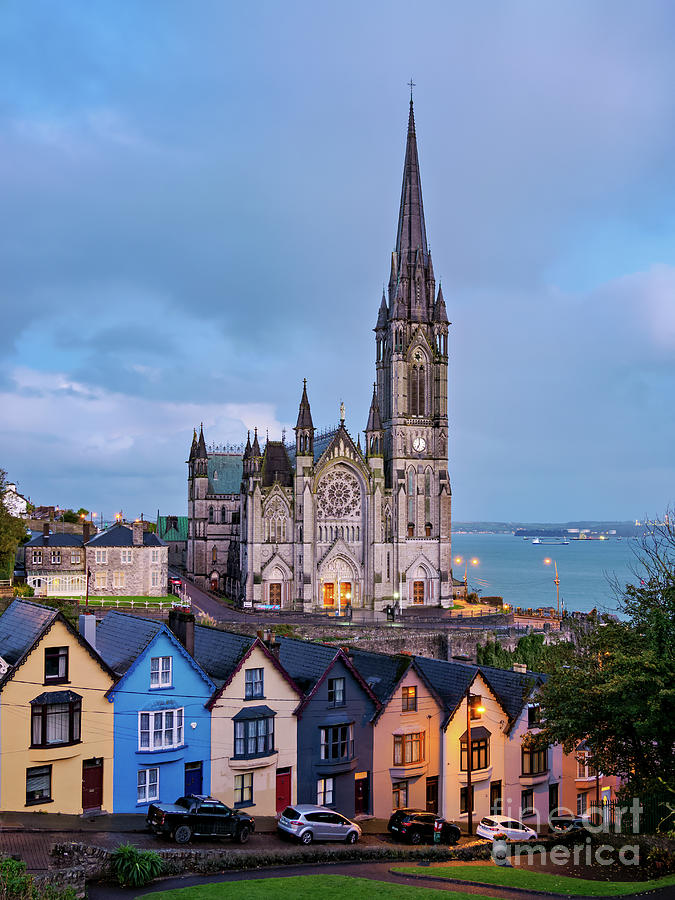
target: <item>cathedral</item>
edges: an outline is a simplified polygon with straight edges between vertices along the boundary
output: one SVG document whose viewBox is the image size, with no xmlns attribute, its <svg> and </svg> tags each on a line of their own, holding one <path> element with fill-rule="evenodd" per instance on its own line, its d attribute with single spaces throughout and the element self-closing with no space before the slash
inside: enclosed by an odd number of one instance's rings
<svg viewBox="0 0 675 900">
<path fill-rule="evenodd" d="M 318 433 L 315 428 L 305 381 L 292 443 L 267 440 L 262 448 L 256 431 L 241 453 L 207 449 L 203 431 L 194 434 L 188 462 L 188 573 L 196 582 L 249 606 L 349 614 L 351 608 L 381 610 L 388 605 L 452 606 L 454 598 L 464 593 L 464 583 L 453 579 L 451 549 L 451 489 L 448 466 L 448 319 L 442 291 L 436 284 L 426 235 L 413 105 L 411 97 L 398 225 L 387 292 L 383 292 L 375 328 L 376 379 L 363 444 L 347 430 L 342 406 L 339 427 Z"/>
</svg>

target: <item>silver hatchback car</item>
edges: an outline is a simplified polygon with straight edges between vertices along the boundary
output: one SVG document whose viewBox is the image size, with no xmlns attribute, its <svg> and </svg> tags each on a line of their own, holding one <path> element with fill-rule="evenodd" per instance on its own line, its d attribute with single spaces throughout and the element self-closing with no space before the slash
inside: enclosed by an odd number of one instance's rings
<svg viewBox="0 0 675 900">
<path fill-rule="evenodd" d="M 300 804 L 285 808 L 277 821 L 277 830 L 280 836 L 292 836 L 307 846 L 314 841 L 342 841 L 349 844 L 355 843 L 360 837 L 362 833 L 361 828 L 355 823 L 333 810 L 320 806 Z"/>
</svg>

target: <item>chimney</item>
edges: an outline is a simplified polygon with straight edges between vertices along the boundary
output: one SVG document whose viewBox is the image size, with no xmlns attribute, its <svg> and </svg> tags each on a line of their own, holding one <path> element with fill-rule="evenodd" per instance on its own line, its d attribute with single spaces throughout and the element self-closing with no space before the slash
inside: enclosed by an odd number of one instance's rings
<svg viewBox="0 0 675 900">
<path fill-rule="evenodd" d="M 526 663 L 521 663 L 517 662 L 513 663 L 512 670 L 515 672 L 522 674 L 527 674 L 527 667 Z"/>
<path fill-rule="evenodd" d="M 90 527 L 91 529 L 90 523 L 85 522 L 83 525 L 83 543 L 87 543 L 90 538 Z"/>
<path fill-rule="evenodd" d="M 169 628 L 183 645 L 188 653 L 194 657 L 195 641 L 195 618 L 193 614 L 177 609 L 171 609 L 169 613 Z"/>
<path fill-rule="evenodd" d="M 92 614 L 79 614 L 79 631 L 81 635 L 94 650 L 96 649 L 96 617 Z"/>
<path fill-rule="evenodd" d="M 135 521 L 132 526 L 133 532 L 133 546 L 143 546 L 143 531 L 144 529 L 142 521 Z"/>
<path fill-rule="evenodd" d="M 49 541 L 50 529 L 49 523 L 45 522 L 43 525 L 43 546 L 48 546 Z"/>
</svg>

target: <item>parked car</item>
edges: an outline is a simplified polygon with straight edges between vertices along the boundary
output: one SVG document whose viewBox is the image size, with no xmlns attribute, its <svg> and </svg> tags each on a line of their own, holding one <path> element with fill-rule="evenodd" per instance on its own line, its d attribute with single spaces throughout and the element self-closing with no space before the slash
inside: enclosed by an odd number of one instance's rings
<svg viewBox="0 0 675 900">
<path fill-rule="evenodd" d="M 588 831 L 589 819 L 586 817 L 562 816 L 550 816 L 549 822 L 551 833 L 559 835 L 572 833 L 573 834 L 585 835 Z"/>
<path fill-rule="evenodd" d="M 494 815 L 489 817 L 484 817 L 476 829 L 476 835 L 480 837 L 492 840 L 496 835 L 506 835 L 506 838 L 512 840 L 530 840 L 537 839 L 537 833 L 531 828 L 518 820 L 506 816 L 498 815 Z"/>
<path fill-rule="evenodd" d="M 154 833 L 169 836 L 177 843 L 182 844 L 187 843 L 194 836 L 229 837 L 245 844 L 255 829 L 254 819 L 245 812 L 233 810 L 214 798 L 201 795 L 189 795 L 180 798 L 173 804 L 156 803 L 150 805 L 146 819 L 148 829 Z"/>
<path fill-rule="evenodd" d="M 423 811 L 406 808 L 395 811 L 390 818 L 388 825 L 389 832 L 398 837 L 413 844 L 438 842 L 445 844 L 456 844 L 461 836 L 461 832 L 459 827 L 436 814 Z M 436 839 L 436 834 L 440 834 L 440 838 Z"/>
<path fill-rule="evenodd" d="M 284 837 L 291 836 L 307 846 L 314 841 L 343 841 L 349 844 L 355 843 L 361 836 L 362 832 L 359 826 L 342 815 L 326 807 L 303 804 L 297 804 L 293 807 L 286 807 L 281 814 L 277 823 L 277 829 L 280 836 Z"/>
</svg>

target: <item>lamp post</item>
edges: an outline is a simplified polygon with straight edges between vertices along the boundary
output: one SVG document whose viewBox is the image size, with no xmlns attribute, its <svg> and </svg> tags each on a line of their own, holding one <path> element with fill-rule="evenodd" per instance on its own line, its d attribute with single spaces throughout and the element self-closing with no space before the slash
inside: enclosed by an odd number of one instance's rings
<svg viewBox="0 0 675 900">
<path fill-rule="evenodd" d="M 554 582 L 556 586 L 557 609 L 557 613 L 558 619 L 560 616 L 560 597 L 559 590 L 560 580 L 558 574 L 557 567 L 557 563 L 554 559 L 553 562 L 555 571 L 555 575 Z M 544 560 L 544 565 L 550 565 L 552 560 L 549 557 Z"/>
<path fill-rule="evenodd" d="M 470 690 L 470 684 L 466 689 L 467 729 L 467 811 L 468 815 L 467 826 L 468 835 L 473 835 L 473 808 L 472 785 L 472 756 L 471 733 L 471 714 L 474 709 L 479 714 L 485 713 L 485 708 L 481 705 L 478 697 L 472 697 Z"/>
</svg>

